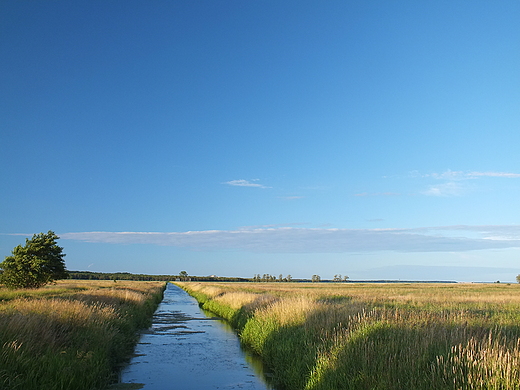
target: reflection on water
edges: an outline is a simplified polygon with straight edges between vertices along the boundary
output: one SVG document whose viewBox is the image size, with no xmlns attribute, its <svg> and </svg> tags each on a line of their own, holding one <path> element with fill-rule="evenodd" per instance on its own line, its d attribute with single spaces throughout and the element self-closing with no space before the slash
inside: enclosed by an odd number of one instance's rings
<svg viewBox="0 0 520 390">
<path fill-rule="evenodd" d="M 265 373 L 262 363 L 255 355 L 241 348 L 238 338 L 231 327 L 225 322 L 200 309 L 196 300 L 188 295 L 185 291 L 169 283 L 163 299 L 154 316 L 152 326 L 143 333 L 130 363 L 121 373 L 121 381 L 120 388 L 142 388 L 147 390 L 180 389 L 186 390 L 219 389 L 241 389 L 258 390 L 273 389 L 266 379 L 269 375 Z"/>
</svg>

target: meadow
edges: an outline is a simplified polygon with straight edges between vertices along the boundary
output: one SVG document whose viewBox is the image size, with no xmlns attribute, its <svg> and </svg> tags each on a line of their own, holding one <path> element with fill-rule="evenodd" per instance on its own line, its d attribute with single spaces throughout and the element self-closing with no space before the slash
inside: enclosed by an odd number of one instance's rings
<svg viewBox="0 0 520 390">
<path fill-rule="evenodd" d="M 0 289 L 0 388 L 13 390 L 68 389 L 86 390 L 103 389 L 116 380 L 118 369 L 129 357 L 137 340 L 139 330 L 150 325 L 152 315 L 161 300 L 165 282 L 93 281 L 64 280 L 39 289 L 16 290 Z"/>
<path fill-rule="evenodd" d="M 498 284 L 413 284 L 301 283 L 211 283 L 177 282 L 180 286 L 198 299 L 202 307 L 228 320 L 237 330 L 242 342 L 258 353 L 272 372 L 279 388 L 290 390 L 383 389 L 520 389 L 520 285 Z"/>
</svg>

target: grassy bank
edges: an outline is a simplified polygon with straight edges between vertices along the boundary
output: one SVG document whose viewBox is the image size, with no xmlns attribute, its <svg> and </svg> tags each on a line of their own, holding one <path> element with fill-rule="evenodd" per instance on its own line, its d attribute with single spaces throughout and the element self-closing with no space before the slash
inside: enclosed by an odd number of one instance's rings
<svg viewBox="0 0 520 390">
<path fill-rule="evenodd" d="M 272 370 L 280 387 L 288 390 L 377 389 L 520 389 L 520 285 L 426 284 L 366 284 L 234 283 L 189 283 L 178 283 L 197 298 L 205 308 L 225 318 L 238 330 L 241 340 L 255 350 Z"/>
<path fill-rule="evenodd" d="M 54 285 L 35 290 L 12 290 L 0 289 L 0 389 L 39 389 L 62 389 L 89 390 L 106 388 L 115 378 L 118 367 L 131 353 L 137 339 L 137 330 L 149 326 L 152 315 L 161 299 L 165 282 L 61 281 Z"/>
</svg>

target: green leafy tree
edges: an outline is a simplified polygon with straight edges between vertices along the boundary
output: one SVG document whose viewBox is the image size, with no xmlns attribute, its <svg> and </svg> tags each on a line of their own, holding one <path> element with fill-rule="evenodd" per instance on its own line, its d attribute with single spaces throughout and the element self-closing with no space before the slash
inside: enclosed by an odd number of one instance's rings
<svg viewBox="0 0 520 390">
<path fill-rule="evenodd" d="M 25 246 L 19 245 L 13 249 L 12 256 L 7 256 L 0 265 L 2 272 L 0 276 L 0 282 L 10 288 L 38 288 L 43 286 L 56 280 L 67 278 L 68 274 L 65 267 L 64 259 L 63 248 L 57 245 L 58 236 L 54 232 L 50 231 L 47 233 L 41 233 L 33 235 L 32 239 L 26 239 Z"/>
<path fill-rule="evenodd" d="M 181 271 L 179 275 L 180 280 L 184 281 L 188 281 L 189 280 L 189 276 L 187 272 L 185 271 Z"/>
<path fill-rule="evenodd" d="M 516 276 L 516 279 L 517 283 L 520 283 L 520 274 Z"/>
</svg>

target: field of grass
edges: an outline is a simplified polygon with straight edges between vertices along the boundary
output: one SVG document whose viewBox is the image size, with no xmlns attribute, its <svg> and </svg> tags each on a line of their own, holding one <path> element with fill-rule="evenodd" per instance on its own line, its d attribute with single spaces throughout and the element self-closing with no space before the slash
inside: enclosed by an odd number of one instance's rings
<svg viewBox="0 0 520 390">
<path fill-rule="evenodd" d="M 367 284 L 345 283 L 206 283 L 182 282 L 178 284 L 199 300 L 203 307 L 227 319 L 237 330 L 242 341 L 259 354 L 272 371 L 280 388 L 291 390 L 376 389 L 520 389 L 520 285 L 492 284 Z"/>
<path fill-rule="evenodd" d="M 115 378 L 118 367 L 131 353 L 137 339 L 137 331 L 149 325 L 152 315 L 161 300 L 165 282 L 99 281 L 76 281 L 68 280 L 36 290 L 14 290 L 0 289 L 0 389 L 22 390 L 61 389 L 90 390 L 106 388 Z"/>
</svg>

